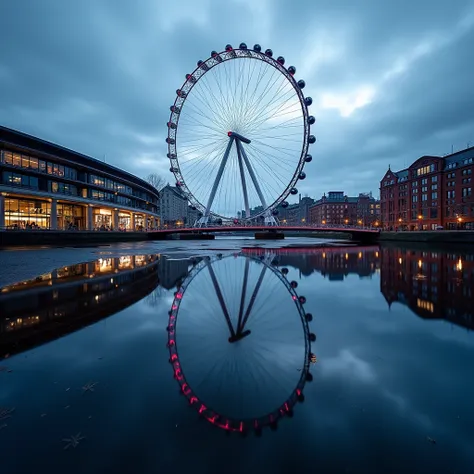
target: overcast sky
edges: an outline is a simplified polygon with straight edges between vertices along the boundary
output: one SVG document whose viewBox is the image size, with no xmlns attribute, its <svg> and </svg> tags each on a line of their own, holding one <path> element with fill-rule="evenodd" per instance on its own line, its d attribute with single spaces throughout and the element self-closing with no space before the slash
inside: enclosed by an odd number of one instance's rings
<svg viewBox="0 0 474 474">
<path fill-rule="evenodd" d="M 259 43 L 297 67 L 296 77 L 306 80 L 305 94 L 313 97 L 311 112 L 318 120 L 313 129 L 318 141 L 312 148 L 313 161 L 306 169 L 308 177 L 298 188 L 303 193 L 315 197 L 332 190 L 341 190 L 351 195 L 372 190 L 378 196 L 378 184 L 390 163 L 393 170 L 402 168 L 424 154 L 442 155 L 474 144 L 474 0 L 399 0 L 395 1 L 361 0 L 184 0 L 178 2 L 159 0 L 5 0 L 0 3 L 0 124 L 32 134 L 114 164 L 142 177 L 151 172 L 160 173 L 172 182 L 165 141 L 169 109 L 186 74 L 192 71 L 198 59 L 206 59 L 212 50 L 223 50 L 226 44 Z"/>
</svg>

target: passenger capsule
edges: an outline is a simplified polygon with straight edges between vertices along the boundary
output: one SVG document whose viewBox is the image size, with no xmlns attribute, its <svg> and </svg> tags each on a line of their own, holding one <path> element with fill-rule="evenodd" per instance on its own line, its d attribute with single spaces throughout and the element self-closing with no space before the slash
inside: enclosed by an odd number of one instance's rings
<svg viewBox="0 0 474 474">
<path fill-rule="evenodd" d="M 282 208 L 287 208 L 289 205 L 290 204 L 286 201 L 283 201 L 281 204 Z"/>
<path fill-rule="evenodd" d="M 313 342 L 317 341 L 316 340 L 316 335 L 313 333 L 311 333 L 310 336 L 310 340 Z"/>
<path fill-rule="evenodd" d="M 298 190 L 295 188 L 291 188 L 290 193 L 291 195 L 295 195 L 298 194 Z"/>
<path fill-rule="evenodd" d="M 302 89 L 304 89 L 305 85 L 306 85 L 304 80 L 299 80 L 297 83 L 299 88 Z"/>
<path fill-rule="evenodd" d="M 172 105 L 174 106 L 170 106 L 170 111 L 177 114 L 180 112 L 180 107 L 176 106 Z"/>
<path fill-rule="evenodd" d="M 177 181 L 176 183 L 176 187 L 181 187 L 183 183 L 181 181 Z"/>
<path fill-rule="evenodd" d="M 267 49 L 265 52 L 266 55 L 270 57 L 274 56 L 273 55 L 273 51 L 271 49 Z"/>
<path fill-rule="evenodd" d="M 296 281 L 292 281 L 291 280 L 290 285 L 293 289 L 296 289 L 298 287 L 298 283 Z"/>
<path fill-rule="evenodd" d="M 179 172 L 177 171 L 179 170 L 175 167 L 171 167 L 170 170 L 170 172 L 175 173 Z"/>
<path fill-rule="evenodd" d="M 299 177 L 300 180 L 304 180 L 306 177 L 306 173 L 304 172 L 300 172 Z"/>
<path fill-rule="evenodd" d="M 288 268 L 285 267 L 281 269 L 281 272 L 283 275 L 287 275 L 289 271 Z"/>
<path fill-rule="evenodd" d="M 306 96 L 305 101 L 306 106 L 311 106 L 311 105 L 313 101 L 311 97 L 307 97 Z"/>
<path fill-rule="evenodd" d="M 316 141 L 316 139 L 314 135 L 310 135 L 308 140 L 310 144 L 314 144 Z"/>
<path fill-rule="evenodd" d="M 240 49 L 246 50 L 247 48 L 247 47 L 246 43 L 241 43 L 239 46 Z"/>
<path fill-rule="evenodd" d="M 176 154 L 172 153 L 168 153 L 167 156 L 169 159 L 174 159 L 176 158 Z"/>
<path fill-rule="evenodd" d="M 193 211 L 197 210 L 196 206 L 191 206 L 191 208 Z"/>
<path fill-rule="evenodd" d="M 296 68 L 294 66 L 290 66 L 289 68 L 288 66 L 288 72 L 292 75 L 294 75 L 296 72 Z"/>
<path fill-rule="evenodd" d="M 309 371 L 306 375 L 306 381 L 309 382 L 313 381 L 313 376 Z"/>
<path fill-rule="evenodd" d="M 272 211 L 272 215 L 277 216 L 279 213 L 280 212 L 276 209 L 273 209 Z"/>
<path fill-rule="evenodd" d="M 255 44 L 253 48 L 253 50 L 257 52 L 261 52 L 261 46 L 259 44 Z"/>
<path fill-rule="evenodd" d="M 218 55 L 217 51 L 211 51 L 211 57 L 215 58 L 215 57 L 219 56 Z"/>
<path fill-rule="evenodd" d="M 313 159 L 311 154 L 307 154 L 305 158 L 305 162 L 307 162 L 308 163 L 312 161 L 312 159 Z"/>
<path fill-rule="evenodd" d="M 167 122 L 167 124 L 168 128 L 175 129 L 177 128 L 177 125 L 173 122 Z"/>
<path fill-rule="evenodd" d="M 303 304 L 307 303 L 306 302 L 306 298 L 303 296 L 301 296 L 298 298 L 300 303 Z"/>
<path fill-rule="evenodd" d="M 306 313 L 305 318 L 307 322 L 311 322 L 313 319 L 313 315 L 310 313 Z"/>
<path fill-rule="evenodd" d="M 279 56 L 277 59 L 277 62 L 282 65 L 284 65 L 285 61 L 285 58 L 283 56 Z"/>
<path fill-rule="evenodd" d="M 309 125 L 313 125 L 316 121 L 315 117 L 313 116 L 309 116 L 308 119 L 308 123 Z"/>
<path fill-rule="evenodd" d="M 229 52 L 233 50 L 233 47 L 229 44 L 228 43 L 225 47 L 225 49 L 228 53 Z"/>
<path fill-rule="evenodd" d="M 198 60 L 197 62 L 197 66 L 200 67 L 203 63 L 203 61 L 202 60 Z"/>
<path fill-rule="evenodd" d="M 175 143 L 175 139 L 169 137 L 167 138 L 166 139 L 166 143 L 171 144 L 169 145 L 174 145 Z"/>
</svg>

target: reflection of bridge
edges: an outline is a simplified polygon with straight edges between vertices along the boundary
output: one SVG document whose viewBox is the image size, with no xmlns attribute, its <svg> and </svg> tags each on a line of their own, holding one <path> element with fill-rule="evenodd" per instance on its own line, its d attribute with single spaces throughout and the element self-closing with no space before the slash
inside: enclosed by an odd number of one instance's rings
<svg viewBox="0 0 474 474">
<path fill-rule="evenodd" d="M 240 225 L 228 226 L 221 226 L 203 228 L 187 227 L 169 227 L 157 230 L 149 231 L 148 234 L 150 239 L 155 240 L 165 239 L 171 235 L 176 234 L 209 234 L 222 233 L 247 232 L 256 234 L 263 233 L 268 233 L 269 238 L 272 234 L 290 232 L 296 232 L 309 233 L 313 232 L 324 233 L 344 233 L 350 235 L 350 238 L 355 241 L 368 243 L 377 241 L 379 236 L 379 230 L 377 229 L 358 227 L 338 227 L 316 226 L 297 226 L 299 225 L 292 226 L 288 225 L 282 226 L 244 226 Z"/>
<path fill-rule="evenodd" d="M 113 258 L 102 258 L 92 262 L 66 266 L 31 280 L 21 282 L 4 287 L 0 291 L 0 354 L 12 354 L 19 353 L 76 331 L 114 314 L 137 302 L 153 291 L 159 284 L 157 269 L 160 262 L 159 256 L 151 255 L 138 255 Z"/>
</svg>

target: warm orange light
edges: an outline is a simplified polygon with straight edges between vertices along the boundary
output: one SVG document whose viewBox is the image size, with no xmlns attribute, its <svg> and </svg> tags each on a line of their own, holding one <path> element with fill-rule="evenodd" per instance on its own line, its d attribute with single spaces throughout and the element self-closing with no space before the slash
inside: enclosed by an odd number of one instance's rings
<svg viewBox="0 0 474 474">
<path fill-rule="evenodd" d="M 419 259 L 418 263 L 418 267 L 421 269 L 423 264 L 421 259 L 420 261 Z"/>
<path fill-rule="evenodd" d="M 324 220 L 322 220 L 322 224 L 325 225 L 326 223 L 326 221 Z"/>
<path fill-rule="evenodd" d="M 398 260 L 399 264 L 402 264 L 402 259 L 401 256 Z"/>
<path fill-rule="evenodd" d="M 420 219 L 423 219 L 423 217 L 424 216 L 420 215 L 419 214 L 418 219 L 422 220 Z"/>
</svg>

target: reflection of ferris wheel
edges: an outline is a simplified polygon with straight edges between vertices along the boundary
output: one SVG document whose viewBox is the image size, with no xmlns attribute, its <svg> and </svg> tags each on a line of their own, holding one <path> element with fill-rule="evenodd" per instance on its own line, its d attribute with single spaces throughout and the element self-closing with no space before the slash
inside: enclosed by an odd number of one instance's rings
<svg viewBox="0 0 474 474">
<path fill-rule="evenodd" d="M 317 359 L 311 352 L 311 342 L 317 339 L 309 330 L 308 322 L 313 317 L 304 311 L 305 297 L 295 294 L 297 283 L 286 280 L 286 269 L 279 271 L 270 265 L 271 260 L 236 256 L 224 257 L 207 257 L 197 262 L 176 293 L 169 315 L 168 342 L 171 363 L 181 391 L 199 414 L 214 425 L 225 430 L 246 433 L 253 429 L 258 435 L 265 426 L 275 429 L 280 418 L 292 416 L 295 403 L 304 400 L 303 389 L 306 381 L 313 380 L 308 366 Z"/>
<path fill-rule="evenodd" d="M 309 144 L 315 143 L 315 137 L 310 134 L 310 125 L 315 124 L 315 118 L 307 114 L 313 99 L 303 96 L 304 80 L 294 80 L 295 69 L 292 65 L 286 69 L 284 57 L 273 58 L 272 50 L 262 51 L 259 44 L 250 49 L 242 42 L 237 50 L 228 45 L 221 54 L 213 50 L 209 59 L 197 62 L 197 67 L 187 78 L 177 93 L 168 124 L 168 157 L 171 163 L 170 171 L 176 176 L 176 184 L 199 213 L 198 225 L 206 225 L 210 219 L 231 219 L 239 216 L 245 219 L 263 218 L 266 224 L 276 224 L 277 206 L 288 207 L 287 196 L 297 194 L 296 182 L 307 177 L 302 167 L 313 158 L 307 153 Z"/>
</svg>

